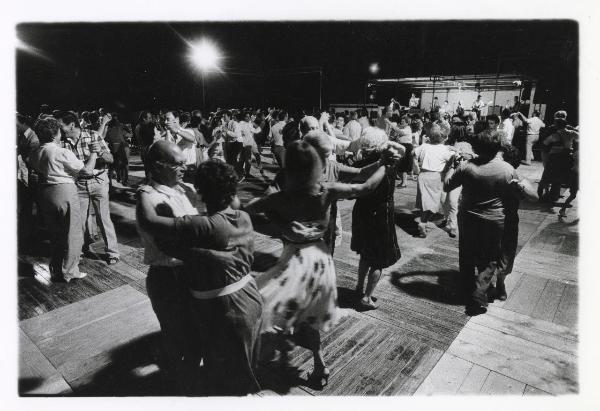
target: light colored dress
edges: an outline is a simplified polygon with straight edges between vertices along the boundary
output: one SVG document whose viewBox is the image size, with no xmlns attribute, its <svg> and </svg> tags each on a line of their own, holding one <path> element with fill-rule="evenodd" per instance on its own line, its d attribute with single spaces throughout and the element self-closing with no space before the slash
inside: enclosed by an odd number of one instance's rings
<svg viewBox="0 0 600 411">
<path fill-rule="evenodd" d="M 336 275 L 333 259 L 323 238 L 316 241 L 301 244 L 289 242 L 284 237 L 284 249 L 277 263 L 270 269 L 256 278 L 257 284 L 264 300 L 262 319 L 263 323 L 263 332 L 280 331 L 291 331 L 301 325 L 306 325 L 321 331 L 328 331 L 338 320 Z M 303 198 L 291 197 L 285 192 L 280 192 L 270 195 L 283 197 L 288 201 L 304 202 L 307 208 L 326 211 L 329 207 L 327 190 L 323 189 L 318 195 L 307 195 Z M 329 223 L 329 213 L 319 212 L 326 215 L 323 219 L 298 221 L 303 225 L 320 230 L 324 236 Z"/>
<path fill-rule="evenodd" d="M 425 143 L 414 150 L 421 171 L 418 177 L 416 207 L 423 211 L 429 211 L 433 213 L 437 213 L 441 210 L 444 197 L 442 177 L 442 172 L 448 160 L 449 161 L 453 154 L 447 145 L 439 144 L 434 144 Z"/>
</svg>

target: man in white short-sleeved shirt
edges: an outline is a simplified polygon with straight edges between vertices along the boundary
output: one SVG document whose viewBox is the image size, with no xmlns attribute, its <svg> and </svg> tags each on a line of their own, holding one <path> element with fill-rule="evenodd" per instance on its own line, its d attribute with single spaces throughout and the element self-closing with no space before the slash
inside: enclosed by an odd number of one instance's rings
<svg viewBox="0 0 600 411">
<path fill-rule="evenodd" d="M 197 352 L 194 348 L 195 342 L 195 330 L 191 325 L 186 299 L 190 298 L 184 271 L 183 262 L 162 252 L 157 246 L 155 238 L 144 229 L 145 217 L 152 210 L 158 214 L 179 217 L 198 214 L 195 204 L 198 199 L 193 187 L 182 182 L 185 167 L 185 156 L 178 146 L 168 141 L 158 141 L 152 145 L 146 157 L 151 176 L 150 184 L 141 186 L 138 192 L 137 213 L 137 227 L 144 249 L 144 263 L 150 265 L 146 281 L 146 287 L 151 304 L 160 324 L 168 357 L 169 370 L 175 378 L 182 393 L 188 392 L 190 384 L 191 371 L 198 363 Z"/>
</svg>

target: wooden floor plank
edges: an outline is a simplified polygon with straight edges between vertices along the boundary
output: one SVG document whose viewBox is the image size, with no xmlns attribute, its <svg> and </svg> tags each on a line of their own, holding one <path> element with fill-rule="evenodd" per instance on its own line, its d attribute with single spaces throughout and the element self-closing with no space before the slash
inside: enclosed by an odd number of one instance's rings
<svg viewBox="0 0 600 411">
<path fill-rule="evenodd" d="M 381 330 L 381 332 L 369 341 L 368 346 L 364 351 L 364 355 L 355 356 L 344 369 L 344 373 L 333 380 L 320 394 L 331 395 L 339 395 L 350 392 L 354 395 L 380 395 L 386 387 L 386 382 L 393 380 L 409 362 L 412 357 L 418 352 L 420 342 L 407 338 L 389 330 Z"/>
<path fill-rule="evenodd" d="M 430 373 L 432 369 L 444 353 L 442 351 L 431 347 L 425 344 L 421 344 L 419 349 L 397 376 L 393 378 L 385 390 L 380 394 L 385 396 L 394 395 L 413 395 L 420 385 L 425 377 Z"/>
<path fill-rule="evenodd" d="M 578 320 L 578 289 L 576 285 L 572 284 L 566 284 L 563 295 L 556 312 L 553 322 L 572 328 L 577 328 Z"/>
<path fill-rule="evenodd" d="M 481 393 L 483 387 L 486 381 L 490 374 L 490 370 L 486 368 L 480 366 L 474 363 L 472 367 L 469 372 L 469 373 L 464 380 L 458 391 L 458 394 L 477 394 Z"/>
<path fill-rule="evenodd" d="M 507 323 L 513 323 L 518 325 L 523 328 L 529 328 L 531 333 L 538 333 L 547 334 L 566 339 L 572 342 L 573 344 L 577 344 L 578 340 L 577 331 L 569 327 L 544 320 L 535 318 L 498 307 L 496 303 L 489 306 L 486 316 L 496 317 Z M 477 323 L 481 321 L 485 321 L 485 319 L 481 317 L 472 317 L 472 322 Z"/>
<path fill-rule="evenodd" d="M 102 261 L 92 260 L 84 258 L 80 264 L 81 271 L 88 273 L 88 277 L 69 283 L 51 283 L 47 285 L 42 284 L 33 278 L 19 281 L 19 307 L 35 307 L 34 309 L 26 308 L 20 311 L 22 320 L 44 313 L 75 302 L 81 301 L 104 292 L 127 284 L 130 280 Z"/>
<path fill-rule="evenodd" d="M 143 280 L 147 275 L 149 267 L 148 265 L 143 263 L 144 249 L 140 247 L 135 247 L 128 244 L 120 244 L 119 247 L 121 261 L 120 262 L 119 271 L 128 278 L 134 281 Z"/>
<path fill-rule="evenodd" d="M 534 387 L 530 386 L 531 385 L 526 385 L 523 395 L 525 396 L 530 395 L 551 395 L 549 393 Z"/>
<path fill-rule="evenodd" d="M 481 390 L 481 394 L 494 395 L 502 394 L 517 395 L 523 395 L 526 384 L 492 371 L 487 378 Z"/>
<path fill-rule="evenodd" d="M 445 352 L 438 362 L 416 391 L 415 395 L 435 395 L 456 394 L 472 368 L 474 364 Z"/>
<path fill-rule="evenodd" d="M 120 312 L 90 324 L 83 328 L 56 338 L 43 340 L 39 345 L 40 349 L 46 356 L 61 372 L 67 381 L 72 381 L 86 374 L 96 371 L 99 366 L 105 366 L 104 355 L 125 345 L 135 339 L 158 332 L 160 328 L 158 322 L 149 302 L 144 302 L 132 307 L 127 312 Z M 135 321 L 128 320 L 135 317 Z"/>
<path fill-rule="evenodd" d="M 469 323 L 461 332 L 457 338 L 448 349 L 449 353 L 504 375 L 509 375 L 518 380 L 554 394 L 561 394 L 577 392 L 578 388 L 577 377 L 577 358 L 563 352 L 513 336 L 507 335 L 495 330 L 472 323 Z"/>
<path fill-rule="evenodd" d="M 577 355 L 578 346 L 577 342 L 562 335 L 543 330 L 532 326 L 530 318 L 523 321 L 517 321 L 515 316 L 510 317 L 512 321 L 508 321 L 496 315 L 475 316 L 469 324 L 476 324 L 496 331 L 504 335 L 516 337 L 534 343 L 538 344 L 561 351 L 573 356 Z M 507 310 L 499 309 L 494 312 L 506 311 Z"/>
<path fill-rule="evenodd" d="M 518 271 L 542 278 L 551 279 L 558 281 L 565 281 L 578 282 L 578 268 L 577 257 L 570 256 L 550 251 L 535 249 L 529 246 L 525 246 L 521 251 L 515 260 L 515 266 Z"/>
<path fill-rule="evenodd" d="M 565 285 L 564 283 L 552 280 L 548 280 L 539 300 L 532 312 L 531 317 L 537 318 L 548 321 L 552 321 L 554 317 L 565 289 Z"/>
<path fill-rule="evenodd" d="M 19 330 L 19 344 L 20 348 L 19 359 L 19 395 L 66 395 L 72 392 L 71 388 L 64 379 L 60 373 L 48 360 L 37 347 L 22 330 Z"/>
<path fill-rule="evenodd" d="M 517 287 L 511 293 L 503 306 L 504 309 L 515 311 L 523 314 L 530 315 L 534 309 L 540 298 L 548 280 L 544 278 L 537 277 L 532 275 L 524 274 L 521 279 Z"/>
<path fill-rule="evenodd" d="M 125 311 L 137 304 L 147 301 L 147 297 L 134 290 L 130 286 L 126 285 L 72 304 L 59 308 L 41 316 L 36 317 L 21 322 L 20 325 L 24 332 L 36 343 L 48 338 L 58 337 L 65 334 L 83 327 L 95 321 L 112 315 L 118 312 Z"/>
</svg>

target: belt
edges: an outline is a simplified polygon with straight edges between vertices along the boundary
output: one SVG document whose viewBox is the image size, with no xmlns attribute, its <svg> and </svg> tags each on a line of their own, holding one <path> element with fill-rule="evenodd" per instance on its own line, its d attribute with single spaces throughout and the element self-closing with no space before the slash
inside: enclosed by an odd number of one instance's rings
<svg viewBox="0 0 600 411">
<path fill-rule="evenodd" d="M 89 180 L 93 178 L 97 178 L 98 177 L 106 172 L 106 169 L 103 169 L 103 170 L 97 173 L 90 176 L 86 176 L 78 178 L 81 180 Z"/>
<path fill-rule="evenodd" d="M 317 238 L 319 239 L 300 241 L 292 241 L 284 237 L 283 239 L 285 243 L 287 243 L 295 245 L 303 245 L 319 243 L 319 242 L 324 241 L 322 237 Z"/>
<path fill-rule="evenodd" d="M 221 288 L 205 291 L 198 291 L 190 289 L 190 293 L 194 298 L 202 300 L 210 299 L 231 294 L 241 289 L 249 282 L 254 278 L 249 274 L 244 277 L 238 281 L 234 283 Z"/>
</svg>

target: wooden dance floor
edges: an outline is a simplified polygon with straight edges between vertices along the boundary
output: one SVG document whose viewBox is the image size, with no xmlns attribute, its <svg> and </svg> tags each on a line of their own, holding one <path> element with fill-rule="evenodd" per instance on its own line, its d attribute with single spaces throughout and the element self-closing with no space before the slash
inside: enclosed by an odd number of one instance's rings
<svg viewBox="0 0 600 411">
<path fill-rule="evenodd" d="M 323 336 L 325 358 L 332 371 L 328 386 L 319 391 L 306 382 L 306 373 L 312 369 L 312 355 L 299 347 L 292 352 L 292 364 L 298 368 L 295 375 L 284 374 L 275 366 L 261 370 L 260 376 L 264 389 L 259 395 L 323 395 L 550 394 L 555 395 L 577 392 L 578 218 L 576 201 L 565 221 L 558 221 L 557 209 L 524 203 L 520 212 L 519 250 L 513 273 L 507 278 L 508 300 L 491 304 L 487 314 L 471 318 L 465 315 L 454 288 L 458 267 L 458 240 L 435 228 L 426 239 L 413 237 L 417 231 L 412 215 L 417 183 L 409 179 L 408 187 L 396 189 L 396 224 L 402 259 L 385 272 L 376 291 L 378 310 L 359 313 L 353 309 L 352 291 L 355 287 L 358 258 L 350 249 L 352 201 L 340 202 L 344 231 L 344 242 L 334 253 L 343 318 L 335 328 Z M 102 260 L 83 259 L 82 268 L 89 276 L 72 284 L 53 284 L 49 282 L 47 244 L 41 244 L 31 254 L 19 256 L 18 288 L 20 351 L 19 390 L 21 395 L 111 396 L 173 395 L 160 371 L 161 354 L 158 324 L 145 291 L 146 266 L 142 262 L 142 250 L 135 230 L 134 189 L 115 189 L 111 195 L 111 210 L 120 245 L 121 262 L 109 267 Z M 270 227 L 257 221 L 255 271 L 262 271 L 274 263 L 281 249 L 280 242 L 268 235 Z M 261 195 L 265 185 L 260 179 L 241 184 L 242 200 Z M 539 181 L 542 169 L 540 162 L 519 168 L 519 172 L 535 182 Z M 140 182 L 143 174 L 138 158 L 133 157 L 130 182 Z M 270 153 L 265 150 L 267 177 L 273 178 Z M 102 256 L 102 241 L 94 249 Z"/>
</svg>

